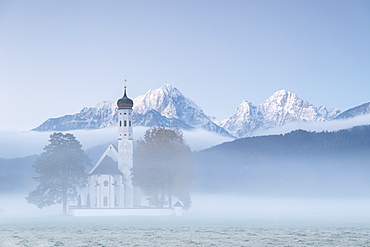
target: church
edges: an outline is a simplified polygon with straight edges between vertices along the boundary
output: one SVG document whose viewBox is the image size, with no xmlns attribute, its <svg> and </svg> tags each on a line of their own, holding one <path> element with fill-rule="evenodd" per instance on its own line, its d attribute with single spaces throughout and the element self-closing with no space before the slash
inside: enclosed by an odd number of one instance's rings
<svg viewBox="0 0 370 247">
<path fill-rule="evenodd" d="M 107 148 L 98 161 L 88 174 L 88 183 L 83 193 L 81 194 L 78 205 L 69 207 L 69 214 L 73 216 L 125 216 L 130 215 L 153 216 L 166 216 L 171 215 L 182 216 L 182 205 L 179 203 L 175 204 L 173 208 L 154 208 L 141 206 L 141 194 L 139 189 L 134 187 L 132 183 L 131 172 L 133 165 L 133 123 L 132 125 L 133 100 L 127 97 L 127 91 L 125 85 L 123 97 L 117 100 L 118 130 L 118 150 L 113 144 L 109 144 Z"/>
<path fill-rule="evenodd" d="M 131 178 L 131 170 L 133 166 L 133 135 L 132 116 L 133 100 L 127 97 L 126 87 L 124 87 L 124 96 L 117 101 L 118 113 L 118 151 L 111 143 L 96 164 L 89 173 L 88 193 L 87 202 L 91 208 L 134 208 L 134 191 Z"/>
</svg>

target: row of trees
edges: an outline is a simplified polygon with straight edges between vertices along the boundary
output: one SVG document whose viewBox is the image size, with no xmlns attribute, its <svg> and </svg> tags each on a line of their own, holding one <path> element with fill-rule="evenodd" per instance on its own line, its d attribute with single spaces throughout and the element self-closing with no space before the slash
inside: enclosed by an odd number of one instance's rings
<svg viewBox="0 0 370 247">
<path fill-rule="evenodd" d="M 156 207 L 172 206 L 172 195 L 177 197 L 183 202 L 185 210 L 189 208 L 191 204 L 191 200 L 189 188 L 193 178 L 190 146 L 186 144 L 181 131 L 177 129 L 170 129 L 163 127 L 153 127 L 145 132 L 143 139 L 139 140 L 135 155 L 135 164 L 132 172 L 132 176 L 134 185 L 142 189 L 147 196 L 149 204 Z M 45 146 L 44 151 L 36 160 L 33 166 L 38 176 L 34 178 L 39 184 L 35 190 L 31 191 L 26 198 L 28 202 L 36 205 L 41 208 L 57 204 L 63 204 L 63 214 L 66 214 L 68 201 L 77 201 L 79 188 L 83 188 L 87 183 L 87 176 L 86 169 L 91 165 L 88 157 L 84 152 L 80 143 L 72 134 L 54 133 L 50 137 L 49 144 Z"/>
</svg>

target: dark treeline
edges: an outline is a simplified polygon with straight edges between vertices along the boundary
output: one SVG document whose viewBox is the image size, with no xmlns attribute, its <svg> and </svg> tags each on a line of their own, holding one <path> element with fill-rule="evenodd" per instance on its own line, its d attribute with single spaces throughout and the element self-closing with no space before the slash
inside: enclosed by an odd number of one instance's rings
<svg viewBox="0 0 370 247">
<path fill-rule="evenodd" d="M 270 195 L 319 196 L 351 196 L 370 195 L 370 126 L 360 126 L 349 129 L 333 132 L 310 132 L 299 130 L 283 135 L 263 136 L 239 139 L 204 150 L 195 154 L 195 168 L 197 176 L 194 190 L 205 192 L 227 192 Z"/>
</svg>

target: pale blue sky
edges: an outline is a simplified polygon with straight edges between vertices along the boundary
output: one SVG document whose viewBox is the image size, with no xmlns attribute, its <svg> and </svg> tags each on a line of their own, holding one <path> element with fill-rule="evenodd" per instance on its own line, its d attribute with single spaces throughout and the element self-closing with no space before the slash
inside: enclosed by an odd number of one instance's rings
<svg viewBox="0 0 370 247">
<path fill-rule="evenodd" d="M 36 127 L 48 118 L 76 113 L 86 106 L 92 106 L 102 100 L 115 100 L 121 97 L 124 78 L 128 78 L 129 96 L 133 98 L 169 82 L 185 95 L 193 100 L 208 114 L 222 119 L 231 116 L 243 99 L 258 105 L 278 90 L 286 89 L 317 106 L 323 105 L 344 110 L 370 101 L 370 1 L 341 0 L 279 1 L 218 0 L 156 1 L 96 1 L 0 0 L 0 94 L 1 114 L 0 129 L 15 129 L 26 130 Z"/>
</svg>

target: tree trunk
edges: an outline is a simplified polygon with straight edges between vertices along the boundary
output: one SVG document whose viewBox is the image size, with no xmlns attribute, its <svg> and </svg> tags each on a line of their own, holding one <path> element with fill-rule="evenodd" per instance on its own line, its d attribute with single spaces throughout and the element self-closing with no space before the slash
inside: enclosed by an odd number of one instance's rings
<svg viewBox="0 0 370 247">
<path fill-rule="evenodd" d="M 67 215 L 67 195 L 65 191 L 63 194 L 63 200 L 62 198 L 63 203 L 62 201 L 63 207 L 63 213 L 61 214 L 66 215 Z"/>
</svg>

